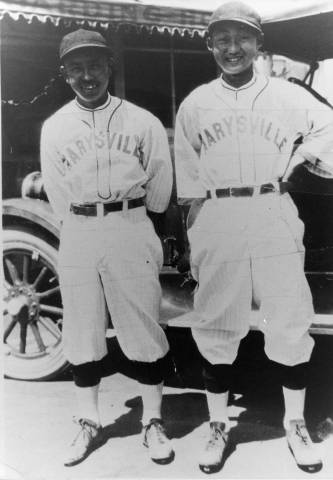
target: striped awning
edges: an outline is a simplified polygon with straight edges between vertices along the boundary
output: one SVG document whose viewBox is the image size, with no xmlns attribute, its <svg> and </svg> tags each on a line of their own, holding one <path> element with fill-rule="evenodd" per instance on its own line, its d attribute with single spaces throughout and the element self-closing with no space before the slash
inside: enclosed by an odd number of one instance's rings
<svg viewBox="0 0 333 480">
<path fill-rule="evenodd" d="M 62 24 L 67 25 L 86 25 L 94 28 L 98 26 L 105 28 L 127 25 L 150 30 L 167 31 L 172 34 L 176 31 L 183 35 L 186 31 L 192 34 L 196 31 L 203 35 L 211 12 L 183 7 L 176 7 L 165 2 L 143 2 L 139 0 L 33 0 L 23 0 L 19 1 L 11 0 L 9 1 L 0 1 L 0 18 L 7 14 L 13 19 L 17 20 L 22 17 L 31 23 L 34 19 L 44 23 L 48 21 L 56 25 Z M 185 2 L 190 6 L 191 2 Z"/>
<path fill-rule="evenodd" d="M 0 19 L 8 16 L 15 20 L 22 18 L 30 23 L 34 20 L 45 23 L 50 22 L 55 25 L 74 26 L 84 25 L 94 28 L 117 28 L 121 26 L 132 26 L 138 29 L 156 30 L 160 32 L 168 32 L 172 35 L 176 32 L 182 35 L 186 34 L 205 36 L 207 23 L 212 11 L 225 0 L 84 0 L 0 0 Z M 265 37 L 265 47 L 272 52 L 304 60 L 321 60 L 333 57 L 333 0 L 279 0 L 274 1 L 262 0 L 251 0 L 248 2 L 257 9 L 263 18 Z"/>
</svg>

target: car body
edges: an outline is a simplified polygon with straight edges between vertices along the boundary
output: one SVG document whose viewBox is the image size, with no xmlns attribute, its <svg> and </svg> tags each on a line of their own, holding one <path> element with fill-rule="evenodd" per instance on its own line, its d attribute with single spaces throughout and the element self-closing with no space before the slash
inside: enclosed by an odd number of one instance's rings
<svg viewBox="0 0 333 480">
<path fill-rule="evenodd" d="M 61 330 L 63 312 L 57 273 L 57 256 L 60 226 L 47 200 L 40 172 L 34 171 L 24 177 L 21 187 L 21 195 L 3 200 L 4 311 L 4 374 L 12 378 L 30 380 L 44 380 L 56 377 L 69 366 L 62 353 Z M 299 168 L 294 179 L 294 190 L 291 194 L 305 224 L 305 235 L 304 240 L 306 248 L 305 270 L 313 296 L 316 315 L 310 331 L 314 334 L 333 334 L 333 328 L 333 186 L 332 176 L 323 177 L 312 172 L 305 165 Z M 185 250 L 184 238 L 185 218 L 177 205 L 175 191 L 165 219 L 166 233 L 161 239 L 164 250 L 164 266 L 160 276 L 163 293 L 160 320 L 168 335 L 174 339 L 177 334 L 191 342 L 189 333 L 193 311 L 193 295 L 195 284 L 189 272 L 179 273 L 177 267 Z M 310 67 L 307 77 L 311 79 L 317 61 L 333 57 L 331 24 L 333 12 L 324 8 L 322 12 L 291 13 L 271 19 L 264 24 L 264 29 L 270 51 L 308 62 Z M 251 328 L 256 330 L 260 312 L 254 304 L 251 321 Z M 161 17 L 171 11 L 169 5 L 157 11 Z M 186 39 L 189 53 L 195 55 L 201 52 L 192 52 L 191 39 Z M 204 11 L 200 17 L 191 17 L 207 20 L 209 11 Z M 173 29 L 174 16 L 169 15 L 169 30 Z M 168 130 L 172 150 L 173 128 Z M 114 335 L 110 318 L 109 338 Z M 203 24 L 196 27 L 197 31 L 205 29 Z M 171 341 L 177 348 L 182 343 Z M 160 26 L 160 16 L 155 22 Z M 188 27 L 182 25 L 183 33 Z M 175 358 L 180 357 L 177 351 Z M 322 35 L 317 34 L 319 28 Z"/>
</svg>

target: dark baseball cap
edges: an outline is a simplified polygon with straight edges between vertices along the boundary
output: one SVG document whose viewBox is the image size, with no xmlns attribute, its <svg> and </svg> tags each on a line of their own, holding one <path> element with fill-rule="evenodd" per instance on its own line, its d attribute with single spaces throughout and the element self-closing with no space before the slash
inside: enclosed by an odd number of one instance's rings
<svg viewBox="0 0 333 480">
<path fill-rule="evenodd" d="M 59 53 L 60 59 L 63 59 L 65 55 L 81 48 L 85 48 L 89 47 L 96 48 L 100 48 L 110 52 L 110 48 L 107 44 L 105 39 L 99 32 L 95 31 L 82 29 L 79 29 L 64 36 L 60 44 Z"/>
<path fill-rule="evenodd" d="M 223 4 L 214 11 L 210 18 L 208 25 L 208 30 L 210 34 L 214 26 L 221 22 L 228 21 L 232 21 L 242 23 L 247 25 L 253 28 L 262 33 L 261 18 L 259 14 L 249 5 L 240 1 L 231 1 Z"/>
</svg>

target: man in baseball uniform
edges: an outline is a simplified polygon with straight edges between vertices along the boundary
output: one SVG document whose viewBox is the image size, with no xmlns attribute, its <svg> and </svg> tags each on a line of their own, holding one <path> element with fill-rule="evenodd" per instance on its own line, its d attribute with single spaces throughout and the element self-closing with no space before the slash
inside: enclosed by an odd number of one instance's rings
<svg viewBox="0 0 333 480">
<path fill-rule="evenodd" d="M 162 245 L 146 212 L 156 217 L 167 209 L 172 187 L 172 167 L 166 133 L 160 121 L 147 111 L 108 93 L 108 84 L 112 72 L 109 48 L 103 36 L 94 31 L 80 29 L 65 36 L 60 44 L 60 58 L 65 79 L 77 96 L 43 123 L 41 139 L 41 163 L 45 189 L 52 207 L 62 222 L 58 263 L 58 268 L 64 309 L 63 334 L 64 353 L 72 365 L 78 405 L 78 435 L 71 446 L 65 465 L 76 465 L 104 441 L 98 407 L 98 389 L 101 377 L 100 362 L 107 353 L 106 343 L 107 313 L 108 309 L 120 345 L 125 355 L 131 360 L 145 363 L 147 370 L 146 380 L 142 385 L 143 411 L 143 440 L 152 459 L 159 463 L 166 463 L 173 459 L 173 450 L 165 432 L 161 416 L 163 376 L 163 360 L 168 354 L 169 346 L 164 332 L 158 323 L 161 289 L 159 281 L 159 272 L 163 262 Z"/>
<path fill-rule="evenodd" d="M 203 371 L 210 417 L 210 434 L 199 460 L 199 466 L 205 473 L 221 469 L 229 427 L 227 405 L 233 367 L 240 341 L 248 332 L 252 298 L 259 304 L 262 318 L 259 326 L 265 337 L 265 351 L 281 380 L 285 404 L 284 425 L 289 446 L 299 467 L 310 472 L 319 470 L 322 464 L 308 433 L 303 414 L 308 363 L 314 343 L 308 332 L 314 314 L 310 291 L 303 270 L 303 225 L 288 191 L 288 177 L 296 165 L 305 161 L 316 162 L 317 158 L 332 165 L 333 139 L 333 118 L 331 110 L 319 102 L 303 88 L 280 79 L 268 78 L 255 72 L 253 63 L 264 40 L 259 15 L 249 6 L 241 2 L 229 2 L 222 5 L 213 13 L 208 26 L 208 46 L 222 72 L 219 78 L 197 88 L 183 101 L 176 116 L 175 146 L 177 189 L 180 204 L 199 204 L 197 217 L 188 230 L 192 273 L 198 284 L 194 300 L 195 317 L 192 332 L 203 359 Z M 305 140 L 292 156 L 294 141 L 302 135 Z"/>
</svg>

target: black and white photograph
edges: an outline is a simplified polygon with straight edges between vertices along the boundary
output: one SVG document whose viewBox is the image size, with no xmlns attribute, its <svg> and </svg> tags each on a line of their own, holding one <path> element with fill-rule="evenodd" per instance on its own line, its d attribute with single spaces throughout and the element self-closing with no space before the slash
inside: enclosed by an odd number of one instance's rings
<svg viewBox="0 0 333 480">
<path fill-rule="evenodd" d="M 0 0 L 2 203 L 2 302 L 3 310 L 0 382 L 0 480 L 227 479 L 333 479 L 333 0 Z"/>
</svg>

